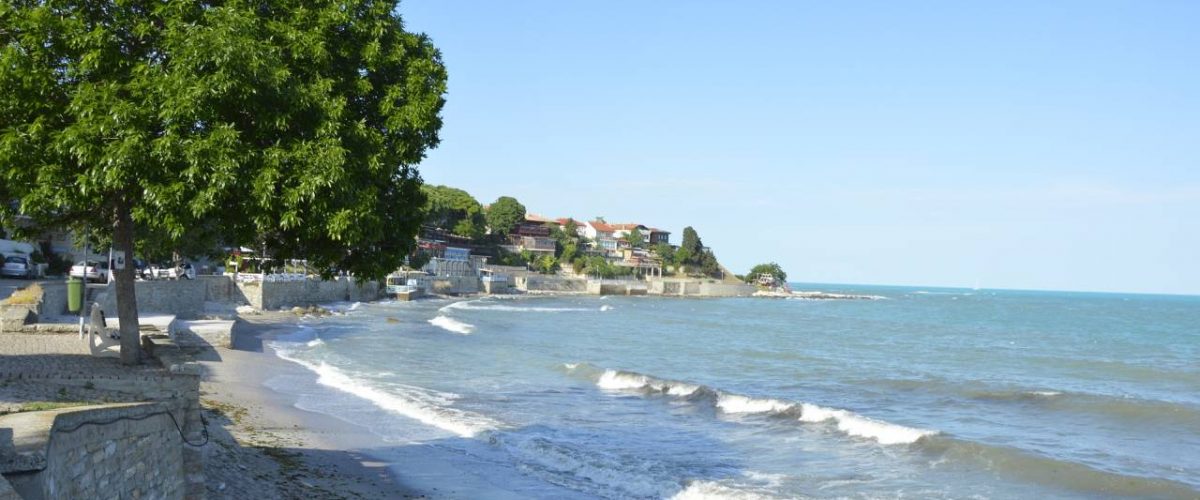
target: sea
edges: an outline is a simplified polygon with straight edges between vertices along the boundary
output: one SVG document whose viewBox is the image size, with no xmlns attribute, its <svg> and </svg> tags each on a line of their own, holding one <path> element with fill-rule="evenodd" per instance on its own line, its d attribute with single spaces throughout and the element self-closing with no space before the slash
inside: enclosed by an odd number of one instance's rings
<svg viewBox="0 0 1200 500">
<path fill-rule="evenodd" d="M 859 299 L 817 300 L 742 298 L 710 299 L 606 296 L 525 296 L 335 304 L 336 316 L 304 319 L 293 330 L 266 343 L 273 353 L 306 369 L 268 380 L 268 388 L 294 396 L 298 407 L 367 428 L 379 441 L 365 452 L 397 468 L 402 480 L 438 498 L 1200 498 L 1200 297 L 1182 296 L 796 284 L 795 289 L 863 296 Z"/>
</svg>

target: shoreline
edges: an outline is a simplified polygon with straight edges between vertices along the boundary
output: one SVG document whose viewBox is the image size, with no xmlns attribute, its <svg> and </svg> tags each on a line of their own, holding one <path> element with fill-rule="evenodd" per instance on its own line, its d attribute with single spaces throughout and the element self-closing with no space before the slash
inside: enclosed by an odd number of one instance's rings
<svg viewBox="0 0 1200 500">
<path fill-rule="evenodd" d="M 271 389 L 264 383 L 280 375 L 307 375 L 315 385 L 318 375 L 274 355 L 263 341 L 293 329 L 298 319 L 291 313 L 269 312 L 237 319 L 234 348 L 217 348 L 201 353 L 196 360 L 205 370 L 201 383 L 201 399 L 212 436 L 210 445 L 205 448 L 206 462 L 205 472 L 209 498 L 253 498 L 427 498 L 424 494 L 406 484 L 389 462 L 380 459 L 369 451 L 383 444 L 380 438 L 365 428 L 328 415 L 296 408 L 297 397 Z"/>
</svg>

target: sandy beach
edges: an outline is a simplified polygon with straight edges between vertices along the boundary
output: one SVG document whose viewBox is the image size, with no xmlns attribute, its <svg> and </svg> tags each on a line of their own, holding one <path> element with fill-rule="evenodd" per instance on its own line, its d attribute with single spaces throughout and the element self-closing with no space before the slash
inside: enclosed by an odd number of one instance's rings
<svg viewBox="0 0 1200 500">
<path fill-rule="evenodd" d="M 385 463 L 376 460 L 361 450 L 381 446 L 380 440 L 365 429 L 332 417 L 297 409 L 292 397 L 273 391 L 263 384 L 272 377 L 286 373 L 307 373 L 300 367 L 280 359 L 264 348 L 262 339 L 274 333 L 283 333 L 297 321 L 291 313 L 269 313 L 239 320 L 235 328 L 237 342 L 233 349 L 216 348 L 198 357 L 206 372 L 201 387 L 201 398 L 209 424 L 212 442 L 206 447 L 206 474 L 210 498 L 309 498 L 313 499 L 356 498 L 423 498 L 427 497 L 402 484 Z"/>
</svg>

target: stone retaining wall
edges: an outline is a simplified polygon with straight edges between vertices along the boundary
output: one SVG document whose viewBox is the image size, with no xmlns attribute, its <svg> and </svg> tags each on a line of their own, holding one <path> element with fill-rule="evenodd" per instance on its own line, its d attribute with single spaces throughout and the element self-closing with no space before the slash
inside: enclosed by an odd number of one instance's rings
<svg viewBox="0 0 1200 500">
<path fill-rule="evenodd" d="M 756 289 L 753 285 L 727 283 L 714 280 L 692 279 L 664 279 L 662 280 L 649 280 L 648 285 L 648 294 L 655 295 L 691 297 L 745 297 L 752 296 Z"/>
<path fill-rule="evenodd" d="M 14 489 L 26 499 L 89 498 L 157 498 L 172 499 L 188 497 L 182 439 L 165 405 L 158 403 L 100 405 L 58 410 L 48 433 L 44 450 L 46 467 L 40 471 L 10 475 L 9 479 Z"/>
<path fill-rule="evenodd" d="M 585 293 L 588 291 L 588 281 L 585 279 L 567 278 L 558 276 L 530 274 L 526 276 L 519 276 L 515 278 L 518 289 L 531 292 L 552 292 Z"/>
<path fill-rule="evenodd" d="M 208 293 L 206 280 L 198 279 L 193 280 L 181 279 L 173 280 L 135 281 L 135 291 L 139 315 L 150 313 L 158 313 L 174 315 L 180 319 L 192 319 L 204 317 L 204 303 Z M 115 283 L 109 283 L 104 292 L 99 295 L 101 305 L 107 317 L 116 317 L 117 311 Z"/>
<path fill-rule="evenodd" d="M 431 292 L 435 294 L 457 295 L 478 293 L 480 290 L 480 282 L 478 278 L 474 276 L 464 276 L 462 277 L 433 277 L 431 281 Z"/>
<path fill-rule="evenodd" d="M 237 287 L 248 304 L 261 310 L 272 310 L 295 306 L 305 306 L 342 301 L 369 301 L 378 300 L 382 295 L 382 289 L 377 281 L 359 282 L 347 276 L 331 280 L 307 279 L 303 281 L 275 281 L 236 283 Z"/>
<path fill-rule="evenodd" d="M 68 386 L 104 392 L 120 393 L 125 400 L 151 402 L 172 413 L 190 442 L 202 442 L 201 409 L 199 399 L 200 369 L 193 363 L 184 363 L 173 353 L 178 350 L 155 345 L 170 342 L 165 339 L 145 338 L 148 353 L 158 358 L 165 369 L 141 369 L 139 373 L 129 373 L 127 369 L 117 370 L 112 369 L 91 371 L 75 370 L 27 356 L 5 364 L 0 373 L 0 382 L 15 379 L 52 386 Z M 179 454 L 180 466 L 179 479 L 182 483 L 180 494 L 170 498 L 203 498 L 205 490 L 202 449 L 183 445 L 173 423 L 169 423 L 174 440 L 168 443 L 150 440 L 163 453 Z M 139 437 L 151 434 L 147 431 L 157 425 L 148 418 L 142 421 L 151 427 L 143 428 L 141 423 L 115 424 L 110 430 Z M 95 495 L 62 494 L 59 488 L 59 494 L 44 498 L 131 498 L 131 490 L 126 490 L 121 494 L 99 493 Z M 62 460 L 74 461 L 68 449 L 67 454 L 45 461 L 52 466 Z M 93 487 L 102 487 L 100 477 L 92 474 Z M 82 430 L 71 434 L 70 440 L 78 440 Z M 141 489 L 142 495 L 151 496 L 149 490 Z M 89 365 L 96 364 L 95 360 L 89 359 Z M 13 476 L 8 477 L 17 488 Z M 73 471 L 69 471 L 69 477 L 74 478 Z M 95 451 L 83 446 L 89 453 Z M 117 487 L 110 484 L 103 487 Z"/>
</svg>

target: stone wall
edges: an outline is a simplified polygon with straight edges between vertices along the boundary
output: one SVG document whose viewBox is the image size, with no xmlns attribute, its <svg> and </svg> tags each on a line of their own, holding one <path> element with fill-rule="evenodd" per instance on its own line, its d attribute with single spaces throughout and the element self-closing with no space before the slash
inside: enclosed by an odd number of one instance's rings
<svg viewBox="0 0 1200 500">
<path fill-rule="evenodd" d="M 171 413 L 189 441 L 195 443 L 203 442 L 199 387 L 200 369 L 193 363 L 182 363 L 158 352 L 172 353 L 178 350 L 156 348 L 148 344 L 148 353 L 159 358 L 165 369 L 154 369 L 137 374 L 120 371 L 71 372 L 61 367 L 39 363 L 37 359 L 29 359 L 27 363 L 8 363 L 0 373 L 0 381 L 20 378 L 27 382 L 33 381 L 50 386 L 68 386 L 106 393 L 120 393 L 122 400 L 141 401 Z M 77 432 L 65 433 L 62 448 L 47 448 L 52 453 L 45 462 L 51 466 L 68 463 L 79 464 L 78 456 L 86 451 L 89 460 L 101 460 L 94 452 L 98 446 L 108 447 L 107 438 L 99 446 L 92 437 L 110 432 L 134 437 L 130 451 L 117 451 L 117 455 L 139 454 L 143 444 L 156 449 L 142 454 L 155 459 L 146 461 L 147 466 L 155 464 L 162 458 L 151 454 L 159 453 L 178 457 L 179 469 L 170 468 L 169 472 L 181 483 L 179 494 L 165 498 L 203 498 L 205 493 L 202 449 L 184 445 L 173 422 L 167 420 L 173 441 L 165 441 L 152 436 L 163 422 L 149 418 L 114 422 L 102 432 L 84 431 L 93 424 L 82 426 Z M 117 495 L 112 477 L 106 482 L 94 472 L 89 476 L 76 475 L 78 465 L 63 465 L 67 472 L 53 471 L 50 476 L 74 483 L 91 481 L 91 487 L 111 489 L 98 491 L 95 495 L 65 493 L 65 482 L 56 482 L 56 494 L 43 498 L 135 498 L 129 489 Z M 5 473 L 15 488 L 42 491 L 46 482 L 36 477 L 37 473 L 15 476 Z M 123 478 L 125 473 L 141 476 L 136 470 L 137 460 L 127 463 L 116 478 Z M 18 482 L 34 481 L 38 487 L 19 486 Z M 6 419 L 41 412 L 29 412 L 0 417 Z M 140 489 L 142 496 L 155 497 L 150 490 Z M 28 430 L 29 425 L 15 425 L 16 430 Z M 97 414 L 69 418 L 86 420 Z M 150 469 L 151 474 L 163 474 L 162 470 Z M 148 343 L 169 342 L 165 340 L 149 340 Z M 55 411 L 62 412 L 78 410 L 73 408 Z M 109 419 L 96 417 L 96 422 Z M 135 472 L 126 472 L 133 466 Z"/>
<path fill-rule="evenodd" d="M 474 276 L 467 276 L 455 277 L 451 276 L 449 277 L 433 277 L 431 281 L 431 293 L 438 294 L 453 295 L 472 294 L 480 292 L 480 282 L 478 278 Z"/>
<path fill-rule="evenodd" d="M 531 292 L 553 292 L 576 293 L 586 293 L 588 290 L 588 281 L 585 279 L 576 279 L 557 276 L 532 274 L 525 276 L 520 276 L 516 277 L 516 284 L 518 289 Z"/>
<path fill-rule="evenodd" d="M 647 295 L 647 283 L 634 280 L 590 280 L 587 284 L 587 289 L 588 293 L 599 295 Z"/>
<path fill-rule="evenodd" d="M 751 296 L 757 290 L 752 285 L 729 283 L 714 280 L 692 279 L 663 279 L 648 281 L 648 293 L 652 295 L 695 297 L 744 297 Z"/>
<path fill-rule="evenodd" d="M 699 296 L 704 297 L 747 297 L 752 296 L 757 289 L 753 285 L 728 283 L 705 283 L 703 282 L 699 284 Z"/>
<path fill-rule="evenodd" d="M 206 287 L 206 300 L 214 302 L 233 303 L 240 304 L 249 303 L 246 296 L 242 290 L 234 281 L 232 276 L 218 275 L 205 275 L 203 276 L 197 276 L 198 280 L 204 283 Z"/>
<path fill-rule="evenodd" d="M 180 319 L 192 319 L 204 317 L 204 303 L 208 293 L 206 280 L 197 279 L 193 280 L 182 279 L 174 280 L 135 281 L 135 291 L 139 314 L 157 313 L 174 315 Z M 115 283 L 110 283 L 99 297 L 101 306 L 108 317 L 115 317 L 117 313 Z"/>
<path fill-rule="evenodd" d="M 25 481 L 14 487 L 27 498 L 32 497 L 29 486 L 40 486 L 41 498 L 51 499 L 64 498 L 184 498 L 186 490 L 181 437 L 164 405 L 155 403 L 90 406 L 60 413 L 53 421 L 45 451 L 47 467 L 39 473 L 40 481 Z"/>
<path fill-rule="evenodd" d="M 307 279 L 303 281 L 274 281 L 237 283 L 236 285 L 246 302 L 261 310 L 271 310 L 295 306 L 305 306 L 342 301 L 369 301 L 378 300 L 382 295 L 382 289 L 377 281 L 359 282 L 347 276 L 331 280 Z"/>
</svg>

